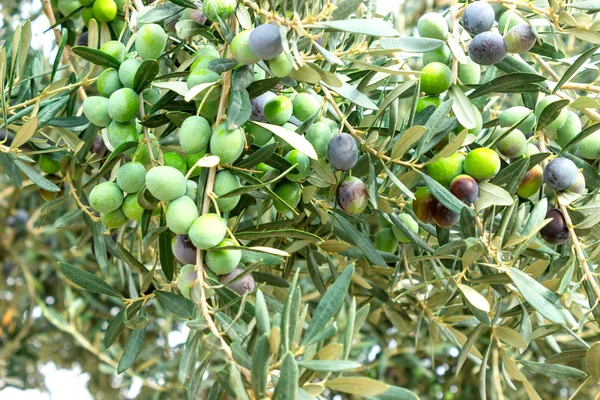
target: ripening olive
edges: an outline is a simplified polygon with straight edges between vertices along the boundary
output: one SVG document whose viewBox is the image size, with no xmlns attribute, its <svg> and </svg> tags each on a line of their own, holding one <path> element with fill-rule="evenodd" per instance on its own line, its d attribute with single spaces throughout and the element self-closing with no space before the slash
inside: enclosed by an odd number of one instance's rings
<svg viewBox="0 0 600 400">
<path fill-rule="evenodd" d="M 362 213 L 368 205 L 368 190 L 365 184 L 357 177 L 348 177 L 339 184 L 337 190 L 337 202 L 341 209 L 349 214 L 354 215 Z"/>
</svg>

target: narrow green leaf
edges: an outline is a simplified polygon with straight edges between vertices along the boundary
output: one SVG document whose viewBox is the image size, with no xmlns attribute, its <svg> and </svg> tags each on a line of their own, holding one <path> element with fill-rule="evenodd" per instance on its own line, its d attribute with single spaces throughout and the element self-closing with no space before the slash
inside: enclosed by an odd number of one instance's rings
<svg viewBox="0 0 600 400">
<path fill-rule="evenodd" d="M 411 190 L 402 183 L 391 171 L 385 164 L 382 160 L 381 164 L 385 171 L 386 171 L 387 177 L 391 180 L 393 184 L 399 188 L 405 195 L 411 199 L 415 200 L 415 197 Z"/>
<path fill-rule="evenodd" d="M 60 64 L 62 58 L 62 54 L 68 38 L 68 29 L 63 27 L 62 30 L 61 40 L 55 57 L 50 78 L 50 82 L 53 82 L 57 71 L 58 67 Z"/>
<path fill-rule="evenodd" d="M 104 294 L 115 297 L 121 298 L 123 297 L 119 292 L 109 285 L 103 280 L 95 275 L 86 271 L 77 268 L 67 263 L 59 262 L 59 267 L 62 273 L 71 281 L 76 285 L 82 288 L 92 292 Z"/>
<path fill-rule="evenodd" d="M 255 310 L 255 314 L 257 330 L 260 335 L 265 334 L 269 334 L 271 330 L 270 323 L 269 314 L 265 300 L 264 296 L 260 288 L 256 293 Z"/>
<path fill-rule="evenodd" d="M 547 105 L 543 110 L 540 115 L 538 119 L 537 124 L 535 129 L 540 130 L 544 128 L 556 119 L 564 108 L 569 104 L 569 100 L 557 100 Z"/>
<path fill-rule="evenodd" d="M 96 65 L 101 66 L 106 68 L 110 67 L 118 69 L 120 65 L 120 63 L 117 59 L 110 55 L 102 51 L 83 46 L 76 46 L 72 48 L 73 52 L 82 58 Z"/>
<path fill-rule="evenodd" d="M 319 302 L 307 329 L 303 339 L 303 344 L 305 347 L 313 342 L 313 340 L 319 331 L 323 329 L 337 312 L 341 306 L 347 293 L 354 271 L 354 264 L 347 266 L 325 293 Z"/>
<path fill-rule="evenodd" d="M 583 378 L 587 376 L 584 372 L 576 368 L 571 367 L 558 364 L 549 364 L 537 362 L 528 361 L 524 360 L 519 360 L 518 362 L 524 365 L 528 368 L 534 372 L 548 377 L 560 379 L 579 379 Z"/>
<path fill-rule="evenodd" d="M 453 100 L 452 108 L 458 121 L 464 128 L 471 129 L 475 128 L 477 124 L 477 120 L 475 108 L 461 89 L 456 85 L 452 85 L 449 90 L 449 98 Z"/>
<path fill-rule="evenodd" d="M 249 120 L 252 113 L 252 107 L 248 93 L 245 88 L 240 90 L 234 90 L 230 92 L 227 110 L 227 124 L 229 129 L 234 129 L 242 125 Z"/>
<path fill-rule="evenodd" d="M 512 205 L 514 201 L 511 195 L 504 189 L 488 182 L 480 182 L 479 187 L 479 197 L 475 203 L 477 212 L 489 207 L 494 206 L 508 206 Z"/>
<path fill-rule="evenodd" d="M 127 342 L 118 364 L 117 373 L 120 374 L 130 368 L 133 364 L 139 355 L 144 341 L 146 332 L 146 328 L 136 330 L 132 330 L 130 334 Z"/>
<path fill-rule="evenodd" d="M 117 243 L 117 248 L 120 255 L 125 262 L 130 266 L 136 270 L 139 274 L 144 275 L 148 274 L 149 270 L 140 262 L 126 249 L 119 243 Z"/>
<path fill-rule="evenodd" d="M 148 87 L 157 75 L 159 71 L 159 63 L 155 60 L 145 60 L 139 67 L 134 77 L 133 89 L 136 93 L 140 93 L 147 87 Z"/>
<path fill-rule="evenodd" d="M 593 377 L 596 383 L 600 384 L 600 342 L 596 342 L 589 348 L 586 354 L 586 365 L 588 373 Z"/>
<path fill-rule="evenodd" d="M 171 245 L 172 235 L 170 230 L 166 229 L 160 234 L 159 239 L 159 244 L 160 258 L 162 270 L 166 277 L 168 281 L 172 281 L 173 277 L 174 269 L 174 257 Z M 160 225 L 162 227 L 166 225 L 166 221 L 164 213 L 161 212 Z"/>
<path fill-rule="evenodd" d="M 10 157 L 8 153 L 0 152 L 0 164 L 4 169 L 5 172 L 16 187 L 20 188 L 22 185 L 22 180 L 20 170 L 14 162 L 12 157 Z M 44 206 L 46 206 L 47 202 Z"/>
<path fill-rule="evenodd" d="M 379 110 L 376 104 L 372 102 L 369 98 L 354 87 L 347 83 L 343 83 L 342 86 L 336 87 L 329 85 L 323 82 L 322 85 L 333 91 L 351 102 L 362 107 L 373 110 Z"/>
<path fill-rule="evenodd" d="M 534 309 L 551 321 L 557 323 L 567 323 L 563 314 L 564 309 L 557 295 L 547 289 L 534 279 L 527 274 L 515 268 L 510 268 L 508 274 L 512 279 L 515 285 L 521 294 Z"/>
<path fill-rule="evenodd" d="M 545 361 L 546 364 L 567 364 L 575 362 L 578 362 L 586 357 L 587 348 L 580 350 L 567 350 L 557 354 L 548 357 Z"/>
<path fill-rule="evenodd" d="M 56 185 L 50 181 L 43 177 L 37 172 L 23 162 L 12 153 L 8 153 L 8 155 L 12 160 L 15 165 L 26 175 L 39 187 L 49 192 L 55 193 L 60 192 L 60 188 Z"/>
<path fill-rule="evenodd" d="M 310 158 L 317 160 L 318 158 L 317 154 L 312 144 L 303 136 L 279 126 L 255 121 L 251 121 L 252 123 L 257 125 L 263 128 L 268 130 L 286 142 L 291 146 L 296 149 L 308 156 Z"/>
<path fill-rule="evenodd" d="M 515 72 L 506 74 L 496 78 L 479 86 L 467 96 L 471 99 L 473 99 L 493 93 L 498 93 L 513 92 L 513 90 L 521 88 L 525 85 L 543 82 L 548 78 L 536 73 L 524 72 Z"/>
<path fill-rule="evenodd" d="M 366 377 L 360 376 L 352 376 L 350 377 L 341 377 L 326 381 L 325 385 L 331 389 L 358 396 L 370 397 L 381 395 L 390 389 L 390 385 L 380 381 Z"/>
<path fill-rule="evenodd" d="M 124 311 L 122 308 L 110 321 L 105 332 L 104 337 L 104 345 L 108 350 L 111 346 L 118 337 L 121 334 L 125 327 L 123 320 Z"/>
<path fill-rule="evenodd" d="M 273 400 L 298 400 L 298 389 L 299 371 L 297 363 L 292 354 L 288 352 L 284 357 L 280 370 L 280 376 L 274 391 Z"/>
<path fill-rule="evenodd" d="M 268 334 L 265 333 L 260 336 L 256 342 L 252 355 L 252 367 L 251 371 L 252 375 L 252 388 L 257 399 L 266 397 L 268 388 L 269 368 L 269 341 Z"/>
<path fill-rule="evenodd" d="M 171 312 L 185 319 L 189 319 L 193 317 L 194 309 L 194 303 L 190 300 L 180 295 L 170 292 L 159 290 L 155 290 L 154 293 L 159 302 L 166 308 Z"/>
<path fill-rule="evenodd" d="M 139 27 L 141 24 L 160 23 L 167 19 L 171 18 L 181 13 L 184 8 L 180 6 L 176 5 L 171 2 L 166 2 L 155 7 L 151 7 L 148 11 L 143 14 L 138 16 L 136 21 Z"/>
<path fill-rule="evenodd" d="M 344 0 L 336 4 L 336 7 L 331 14 L 334 20 L 340 20 L 344 19 L 348 17 L 353 14 L 363 2 L 365 0 Z"/>
<path fill-rule="evenodd" d="M 399 38 L 390 38 L 380 39 L 377 43 L 382 49 L 415 53 L 424 53 L 435 50 L 444 45 L 444 41 L 437 39 L 418 37 L 403 37 Z"/>
<path fill-rule="evenodd" d="M 362 366 L 360 363 L 353 361 L 331 360 L 307 360 L 305 361 L 298 361 L 298 366 L 306 368 L 314 371 L 333 372 L 338 372 L 350 370 L 359 368 Z"/>
<path fill-rule="evenodd" d="M 419 397 L 415 394 L 407 389 L 396 386 L 391 386 L 383 393 L 375 396 L 367 397 L 367 400 L 419 400 Z"/>
<path fill-rule="evenodd" d="M 211 60 L 208 65 L 208 68 L 213 71 L 218 73 L 222 73 L 230 70 L 234 68 L 239 64 L 237 60 L 225 58 L 221 58 L 219 59 Z"/>
<path fill-rule="evenodd" d="M 387 264 L 380 254 L 375 249 L 370 239 L 363 233 L 354 227 L 354 225 L 344 218 L 340 213 L 335 213 L 335 224 L 334 228 L 337 234 L 341 234 L 348 238 L 350 242 L 356 244 L 370 262 L 376 265 L 385 266 Z"/>
<path fill-rule="evenodd" d="M 552 91 L 552 93 L 556 93 L 564 84 L 568 82 L 587 61 L 591 57 L 593 56 L 596 51 L 600 48 L 600 45 L 596 45 L 589 49 L 583 53 L 570 65 Z"/>
<path fill-rule="evenodd" d="M 323 27 L 329 30 L 337 30 L 352 33 L 383 37 L 392 37 L 399 36 L 398 32 L 389 21 L 373 18 L 375 19 L 352 19 L 320 22 L 314 27 L 317 28 Z"/>
</svg>

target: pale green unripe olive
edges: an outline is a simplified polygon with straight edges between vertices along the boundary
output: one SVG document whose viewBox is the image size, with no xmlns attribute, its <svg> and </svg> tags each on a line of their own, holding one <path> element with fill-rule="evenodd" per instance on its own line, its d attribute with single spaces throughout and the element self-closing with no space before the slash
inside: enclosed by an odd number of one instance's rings
<svg viewBox="0 0 600 400">
<path fill-rule="evenodd" d="M 219 197 L 225 194 L 240 187 L 241 186 L 238 178 L 232 173 L 226 170 L 223 170 L 216 173 L 213 191 L 218 197 L 217 204 L 221 212 L 227 212 L 233 210 L 238 203 L 241 196 L 223 197 Z"/>
<path fill-rule="evenodd" d="M 110 182 L 103 182 L 94 187 L 90 193 L 89 200 L 92 207 L 97 211 L 101 213 L 109 213 L 119 208 L 123 201 L 123 193 L 116 183 Z"/>
<path fill-rule="evenodd" d="M 116 91 L 110 96 L 108 104 L 108 113 L 113 120 L 120 122 L 127 122 L 133 120 L 136 116 L 139 110 L 140 102 L 138 95 L 131 88 L 123 88 Z"/>
<path fill-rule="evenodd" d="M 114 0 L 96 0 L 93 5 L 93 14 L 95 19 L 100 22 L 108 22 L 114 20 L 117 14 L 117 6 Z"/>
<path fill-rule="evenodd" d="M 191 295 L 190 293 L 194 285 L 198 285 L 197 274 L 195 269 L 195 265 L 187 264 L 181 268 L 180 273 L 177 280 L 177 286 L 183 296 L 191 300 Z"/>
<path fill-rule="evenodd" d="M 118 228 L 124 225 L 128 222 L 128 217 L 126 216 L 121 208 L 120 208 L 108 213 L 100 213 L 100 217 L 103 224 L 108 228 Z"/>
<path fill-rule="evenodd" d="M 211 129 L 207 120 L 200 116 L 193 116 L 185 119 L 179 130 L 179 140 L 182 150 L 187 154 L 192 154 L 207 150 L 211 134 Z"/>
<path fill-rule="evenodd" d="M 112 120 L 108 112 L 108 105 L 109 101 L 107 98 L 99 96 L 90 96 L 84 100 L 83 105 L 83 112 L 86 118 L 93 124 L 100 127 L 106 127 L 110 124 Z"/>
<path fill-rule="evenodd" d="M 112 121 L 107 128 L 106 136 L 111 146 L 115 149 L 122 144 L 129 142 L 137 142 L 137 130 L 134 122 L 132 121 L 122 122 Z M 127 154 L 132 154 L 135 149 L 131 149 L 125 152 Z"/>
<path fill-rule="evenodd" d="M 181 155 L 177 153 L 173 152 L 164 152 L 163 155 L 164 165 L 173 167 L 178 170 L 185 175 L 187 172 L 187 166 L 186 159 Z"/>
<path fill-rule="evenodd" d="M 160 25 L 151 23 L 152 24 L 146 24 L 141 27 L 136 34 L 135 45 L 139 56 L 144 60 L 156 59 L 160 57 L 166 48 L 167 36 L 164 30 Z"/>
<path fill-rule="evenodd" d="M 226 123 L 223 123 L 216 127 L 210 139 L 210 153 L 219 156 L 221 162 L 225 164 L 231 164 L 238 159 L 243 152 L 245 143 L 245 139 L 243 131 L 239 128 L 231 130 L 228 129 Z"/>
<path fill-rule="evenodd" d="M 241 250 L 226 249 L 220 250 L 219 247 L 228 247 L 235 246 L 235 242 L 228 238 L 224 238 L 218 245 L 207 252 L 206 259 L 206 266 L 217 275 L 223 275 L 232 272 L 238 265 L 241 259 L 242 254 Z"/>
<path fill-rule="evenodd" d="M 291 163 L 292 165 L 297 164 L 296 169 L 299 172 L 291 172 L 286 175 L 288 179 L 293 181 L 297 181 L 305 179 L 310 171 L 310 158 L 305 154 L 295 149 L 290 151 L 286 154 L 285 159 Z"/>
<path fill-rule="evenodd" d="M 186 191 L 185 195 L 195 201 L 196 201 L 198 190 L 198 185 L 195 181 L 191 180 L 187 180 L 186 185 Z"/>
<path fill-rule="evenodd" d="M 225 220 L 216 214 L 208 213 L 200 216 L 193 222 L 189 230 L 188 234 L 195 247 L 199 249 L 209 249 L 219 244 L 225 237 L 227 233 L 227 226 Z"/>
<path fill-rule="evenodd" d="M 133 221 L 140 221 L 145 210 L 138 202 L 138 193 L 133 193 L 126 196 L 124 200 L 123 204 L 121 208 L 123 212 L 127 218 Z"/>
<path fill-rule="evenodd" d="M 306 133 L 306 138 L 313 146 L 319 158 L 326 158 L 327 156 L 328 146 L 329 142 L 334 135 L 334 131 L 332 130 L 330 125 L 324 122 L 317 122 L 309 127 Z"/>
<path fill-rule="evenodd" d="M 149 170 L 146 175 L 146 187 L 155 198 L 162 201 L 172 201 L 180 197 L 185 195 L 186 189 L 186 181 L 185 177 L 181 172 L 174 168 L 169 166 L 156 166 Z"/>
<path fill-rule="evenodd" d="M 284 51 L 276 57 L 269 61 L 269 66 L 271 70 L 276 77 L 283 78 L 287 76 L 292 72 L 293 68 L 292 62 L 289 60 L 288 56 Z"/>
<path fill-rule="evenodd" d="M 245 30 L 238 33 L 234 38 L 231 43 L 231 49 L 233 57 L 235 60 L 243 64 L 249 65 L 258 62 L 260 59 L 253 54 L 248 47 L 248 43 L 251 30 Z"/>
<path fill-rule="evenodd" d="M 116 180 L 117 184 L 121 190 L 127 193 L 137 193 L 141 189 L 145 182 L 146 176 L 146 170 L 143 164 L 139 162 L 129 162 L 120 167 L 118 171 Z"/>
<path fill-rule="evenodd" d="M 293 111 L 293 115 L 301 121 L 303 122 L 316 112 L 320 108 L 321 104 L 317 98 L 312 95 L 308 93 L 298 93 L 292 101 Z"/>
<path fill-rule="evenodd" d="M 126 49 L 124 44 L 118 41 L 113 40 L 107 42 L 101 46 L 100 50 L 116 59 L 120 62 L 124 62 L 126 55 Z"/>
<path fill-rule="evenodd" d="M 198 217 L 198 210 L 195 201 L 184 195 L 183 196 L 169 203 L 166 208 L 165 216 L 167 225 L 170 230 L 177 234 L 187 234 L 191 225 Z"/>
<path fill-rule="evenodd" d="M 121 63 L 118 73 L 120 81 L 125 87 L 129 88 L 133 88 L 134 80 L 136 74 L 138 70 L 141 65 L 141 61 L 134 59 L 128 59 Z"/>
<path fill-rule="evenodd" d="M 97 85 L 98 92 L 104 97 L 110 97 L 114 92 L 123 87 L 118 75 L 118 71 L 113 68 L 109 68 L 104 71 L 98 76 Z"/>
</svg>

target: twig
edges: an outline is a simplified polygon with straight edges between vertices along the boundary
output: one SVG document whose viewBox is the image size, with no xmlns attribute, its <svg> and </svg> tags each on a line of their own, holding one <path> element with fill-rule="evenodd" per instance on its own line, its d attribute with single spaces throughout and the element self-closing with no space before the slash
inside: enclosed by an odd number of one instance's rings
<svg viewBox="0 0 600 400">
<path fill-rule="evenodd" d="M 62 56 L 64 64 L 68 66 L 68 70 L 73 73 L 77 75 L 74 67 L 73 67 L 71 58 L 72 52 L 70 45 L 65 45 L 64 51 L 62 52 Z M 49 21 L 51 26 L 56 25 L 56 21 L 50 0 L 43 0 L 43 10 Z M 55 36 L 56 44 L 59 45 L 61 41 L 62 35 L 60 28 L 58 26 L 54 26 L 53 31 Z M 86 99 L 87 95 L 84 89 L 80 86 L 77 91 L 79 97 L 82 101 Z"/>
<path fill-rule="evenodd" d="M 345 116 L 339 108 L 337 104 L 333 98 L 330 91 L 326 87 L 322 86 L 321 88 L 325 96 L 346 127 L 348 131 L 361 145 L 365 150 L 379 158 L 384 161 L 390 162 L 409 167 L 419 169 L 423 167 L 423 164 L 417 164 L 410 162 L 403 161 L 396 159 L 392 159 L 369 146 L 366 142 L 357 132 L 351 124 L 346 120 Z"/>
<path fill-rule="evenodd" d="M 546 71 L 552 76 L 552 78 L 558 82 L 560 78 L 547 62 L 537 55 L 531 52 L 531 56 L 542 66 L 542 68 Z M 584 108 L 580 110 L 585 114 L 591 119 L 596 121 L 600 121 L 600 116 L 597 112 L 592 109 Z M 568 84 L 569 86 L 565 85 L 562 87 L 566 89 L 569 88 L 579 90 L 588 90 L 584 87 L 580 87 L 576 84 Z M 557 91 L 556 95 L 566 100 L 573 101 L 573 99 L 562 91 Z"/>
<path fill-rule="evenodd" d="M 574 229 L 573 224 L 567 209 L 565 205 L 559 203 L 560 209 L 568 229 L 570 236 L 571 236 L 572 246 L 574 249 L 578 259 L 583 268 L 584 272 L 586 278 L 590 284 L 596 296 L 596 301 L 600 303 L 600 288 L 592 272 L 584 254 L 581 243 Z"/>
<path fill-rule="evenodd" d="M 583 250 L 582 245 L 574 229 L 573 224 L 567 209 L 566 206 L 558 201 L 560 209 L 571 238 L 573 248 L 583 268 L 585 277 L 590 284 L 596 296 L 596 301 L 600 303 L 600 288 L 590 268 Z M 545 138 L 543 132 L 540 132 L 538 136 L 538 141 L 541 153 L 546 151 Z M 547 162 L 545 159 L 542 163 L 545 165 Z"/>
</svg>

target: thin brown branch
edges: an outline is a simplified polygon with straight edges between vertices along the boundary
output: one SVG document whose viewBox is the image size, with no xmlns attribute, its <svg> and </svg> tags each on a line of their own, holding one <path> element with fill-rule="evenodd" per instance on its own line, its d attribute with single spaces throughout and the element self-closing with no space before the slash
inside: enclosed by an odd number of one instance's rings
<svg viewBox="0 0 600 400">
<path fill-rule="evenodd" d="M 62 53 L 63 63 L 68 66 L 68 70 L 73 73 L 77 75 L 75 68 L 73 67 L 71 58 L 73 54 L 70 45 L 65 45 L 64 51 Z M 43 10 L 50 23 L 51 26 L 56 24 L 56 21 L 50 0 L 43 0 Z M 53 29 L 54 34 L 57 45 L 59 45 L 62 38 L 62 34 L 59 26 L 54 26 Z M 85 100 L 87 97 L 85 90 L 80 86 L 77 91 L 79 97 L 81 101 Z"/>
</svg>

